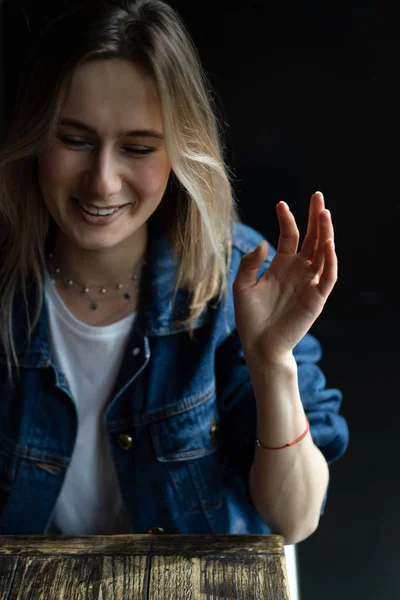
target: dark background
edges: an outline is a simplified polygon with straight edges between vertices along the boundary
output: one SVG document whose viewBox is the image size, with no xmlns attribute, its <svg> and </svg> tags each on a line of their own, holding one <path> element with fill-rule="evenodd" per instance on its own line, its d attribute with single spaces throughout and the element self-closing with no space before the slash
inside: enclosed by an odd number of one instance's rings
<svg viewBox="0 0 400 600">
<path fill-rule="evenodd" d="M 321 342 L 325 353 L 320 364 L 325 373 L 328 386 L 342 389 L 344 398 L 342 411 L 350 426 L 350 443 L 346 455 L 331 467 L 330 493 L 317 533 L 297 546 L 301 600 L 398 600 L 400 596 L 399 543 L 399 473 L 398 344 L 399 323 L 394 291 L 398 276 L 397 259 L 400 207 L 397 185 L 400 105 L 398 77 L 400 10 L 378 2 L 331 3 L 323 1 L 251 1 L 234 4 L 222 1 L 170 1 L 180 12 L 192 33 L 226 122 L 227 159 L 236 176 L 235 189 L 243 221 L 259 230 L 275 247 L 279 231 L 274 207 L 279 200 L 287 201 L 296 217 L 301 233 L 305 232 L 310 194 L 321 189 L 334 219 L 340 276 L 323 312 L 311 331 Z M 71 2 L 38 0 L 3 4 L 3 43 L 6 109 L 12 102 L 14 76 L 28 39 L 28 21 L 33 27 Z"/>
</svg>

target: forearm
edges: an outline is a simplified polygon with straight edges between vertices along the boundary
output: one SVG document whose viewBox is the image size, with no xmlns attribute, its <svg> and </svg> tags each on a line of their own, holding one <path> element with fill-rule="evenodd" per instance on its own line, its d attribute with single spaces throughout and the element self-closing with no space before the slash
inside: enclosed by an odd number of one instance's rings
<svg viewBox="0 0 400 600">
<path fill-rule="evenodd" d="M 314 444 L 309 432 L 303 440 L 293 446 L 278 450 L 267 450 L 256 446 L 254 460 L 251 468 L 249 481 L 251 497 L 257 510 L 264 521 L 284 536 L 286 544 L 299 542 L 309 536 L 317 528 L 323 499 L 327 488 L 329 477 L 328 466 L 322 454 Z M 306 418 L 299 392 L 297 376 L 297 367 L 294 357 L 290 356 L 285 362 L 273 365 L 259 360 L 247 355 L 246 360 L 255 393 L 257 406 L 257 437 L 266 445 L 275 447 L 280 446 L 298 438 L 306 428 Z"/>
</svg>

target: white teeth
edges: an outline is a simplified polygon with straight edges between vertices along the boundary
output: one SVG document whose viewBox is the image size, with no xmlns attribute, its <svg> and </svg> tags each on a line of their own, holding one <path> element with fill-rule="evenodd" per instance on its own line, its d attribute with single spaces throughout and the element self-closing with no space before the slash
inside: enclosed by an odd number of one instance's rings
<svg viewBox="0 0 400 600">
<path fill-rule="evenodd" d="M 87 212 L 92 215 L 99 216 L 106 216 L 112 214 L 118 210 L 120 209 L 118 208 L 106 209 L 96 209 L 84 204 L 79 204 L 79 206 L 85 210 Z"/>
</svg>

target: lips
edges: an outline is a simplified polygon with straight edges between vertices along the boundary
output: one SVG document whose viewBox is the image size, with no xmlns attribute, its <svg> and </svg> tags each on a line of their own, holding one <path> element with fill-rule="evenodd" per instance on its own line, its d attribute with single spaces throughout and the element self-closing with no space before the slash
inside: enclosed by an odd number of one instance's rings
<svg viewBox="0 0 400 600">
<path fill-rule="evenodd" d="M 113 211 L 109 214 L 103 215 L 94 215 L 86 211 L 81 205 L 82 203 L 73 197 L 70 198 L 74 201 L 74 206 L 77 213 L 80 217 L 87 225 L 94 226 L 106 226 L 113 223 L 129 210 L 130 210 L 130 203 L 120 205 L 115 207 Z M 96 208 L 96 210 L 101 210 L 103 209 Z M 96 206 L 94 205 L 88 205 L 91 206 Z"/>
<path fill-rule="evenodd" d="M 113 209 L 120 208 L 130 203 L 125 203 L 118 205 L 114 205 L 100 206 L 92 204 L 92 203 L 81 201 L 75 198 L 76 197 L 71 197 L 72 199 L 80 205 L 86 205 L 98 210 L 108 210 Z"/>
</svg>

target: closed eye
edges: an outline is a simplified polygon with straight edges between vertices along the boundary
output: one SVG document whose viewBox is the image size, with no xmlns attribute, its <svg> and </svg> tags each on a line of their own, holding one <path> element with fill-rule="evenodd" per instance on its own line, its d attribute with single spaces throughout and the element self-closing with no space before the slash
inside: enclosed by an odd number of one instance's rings
<svg viewBox="0 0 400 600">
<path fill-rule="evenodd" d="M 80 140 L 76 140 L 67 136 L 63 135 L 59 135 L 58 138 L 63 144 L 75 147 L 79 147 L 90 146 L 91 144 L 87 142 Z M 148 154 L 154 152 L 157 148 L 140 148 L 127 146 L 123 149 L 132 154 Z"/>
</svg>

